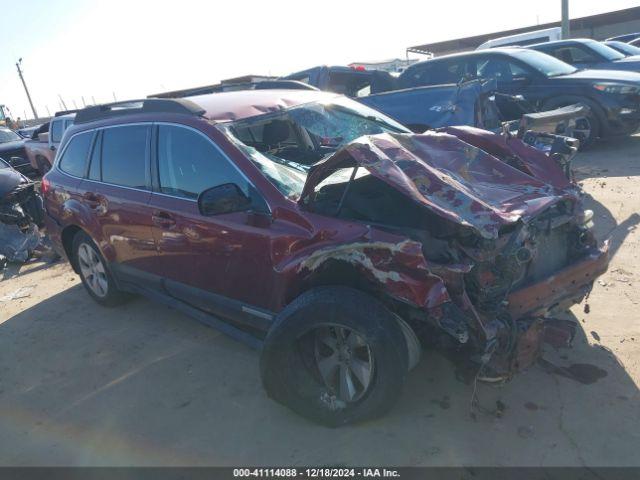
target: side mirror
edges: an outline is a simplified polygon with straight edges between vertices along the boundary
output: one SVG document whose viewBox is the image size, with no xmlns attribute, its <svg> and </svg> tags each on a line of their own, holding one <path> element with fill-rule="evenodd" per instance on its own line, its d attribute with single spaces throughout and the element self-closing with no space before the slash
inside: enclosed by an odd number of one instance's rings
<svg viewBox="0 0 640 480">
<path fill-rule="evenodd" d="M 250 210 L 251 206 L 251 200 L 235 183 L 229 183 L 207 189 L 198 196 L 198 207 L 201 214 L 205 216 L 212 216 L 227 213 Z"/>
<path fill-rule="evenodd" d="M 39 133 L 37 136 L 37 140 L 40 142 L 48 143 L 49 139 L 49 133 L 47 132 L 42 132 L 44 133 Z"/>
</svg>

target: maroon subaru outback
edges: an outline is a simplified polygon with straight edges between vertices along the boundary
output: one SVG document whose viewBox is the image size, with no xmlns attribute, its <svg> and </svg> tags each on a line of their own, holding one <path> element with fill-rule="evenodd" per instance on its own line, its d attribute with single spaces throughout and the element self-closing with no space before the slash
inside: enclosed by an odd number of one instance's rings
<svg viewBox="0 0 640 480">
<path fill-rule="evenodd" d="M 460 126 L 415 135 L 385 115 L 339 95 L 303 90 L 257 90 L 211 94 L 177 100 L 155 99 L 91 107 L 78 112 L 73 126 L 66 132 L 53 167 L 43 181 L 47 227 L 55 246 L 68 258 L 92 298 L 101 305 L 115 306 L 133 292 L 172 306 L 261 350 L 261 376 L 268 395 L 299 413 L 330 426 L 376 417 L 394 405 L 408 372 L 419 361 L 421 342 L 446 339 L 478 364 L 478 377 L 505 378 L 535 361 L 544 340 L 557 346 L 570 343 L 576 325 L 553 318 L 553 314 L 581 301 L 608 264 L 606 245 L 598 246 L 591 230 L 591 212 L 582 208 L 579 188 L 567 177 L 565 163 L 510 136 Z"/>
</svg>

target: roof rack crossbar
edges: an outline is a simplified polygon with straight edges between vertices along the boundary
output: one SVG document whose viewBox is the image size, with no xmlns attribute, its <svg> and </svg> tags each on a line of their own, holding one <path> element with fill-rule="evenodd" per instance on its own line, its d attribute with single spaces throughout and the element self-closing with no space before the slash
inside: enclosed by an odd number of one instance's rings
<svg viewBox="0 0 640 480">
<path fill-rule="evenodd" d="M 92 106 L 87 107 L 78 111 L 75 118 L 75 124 L 84 123 L 126 115 L 145 113 L 173 113 L 197 116 L 201 116 L 205 113 L 204 109 L 192 101 L 184 99 L 149 98 L 145 99 L 121 101 L 112 103 Z"/>
</svg>

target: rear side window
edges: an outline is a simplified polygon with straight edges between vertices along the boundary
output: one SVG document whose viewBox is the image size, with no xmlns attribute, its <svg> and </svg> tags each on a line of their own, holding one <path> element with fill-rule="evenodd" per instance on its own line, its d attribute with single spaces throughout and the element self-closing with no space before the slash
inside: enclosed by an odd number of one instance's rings
<svg viewBox="0 0 640 480">
<path fill-rule="evenodd" d="M 50 135 L 51 141 L 56 143 L 61 141 L 62 135 L 64 131 L 63 125 L 63 121 L 59 120 L 57 121 L 52 121 L 51 124 L 51 130 Z"/>
<path fill-rule="evenodd" d="M 86 170 L 89 151 L 91 145 L 91 141 L 93 136 L 93 132 L 86 132 L 75 135 L 69 142 L 59 162 L 59 168 L 63 171 L 71 175 L 78 177 L 84 177 Z"/>
<path fill-rule="evenodd" d="M 158 168 L 160 191 L 166 194 L 187 198 L 196 199 L 200 193 L 209 188 L 228 183 L 235 183 L 243 190 L 247 191 L 247 183 L 226 157 L 204 136 L 192 130 L 175 126 L 159 125 L 158 130 Z"/>
<path fill-rule="evenodd" d="M 150 127 L 143 125 L 131 125 L 104 129 L 102 133 L 102 180 L 107 183 L 134 188 L 146 189 L 148 184 L 148 150 Z"/>
</svg>

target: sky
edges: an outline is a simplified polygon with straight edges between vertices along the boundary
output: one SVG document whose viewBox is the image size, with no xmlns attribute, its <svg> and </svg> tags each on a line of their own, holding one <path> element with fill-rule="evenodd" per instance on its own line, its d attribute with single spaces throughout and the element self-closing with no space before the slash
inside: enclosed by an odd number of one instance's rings
<svg viewBox="0 0 640 480">
<path fill-rule="evenodd" d="M 372 61 L 405 56 L 405 47 L 560 20 L 560 0 L 450 0 L 446 1 L 408 0 L 324 0 L 317 2 L 298 0 L 170 0 L 94 0 L 0 0 L 0 21 L 3 33 L 0 45 L 0 103 L 8 106 L 16 117 L 31 117 L 29 106 L 14 64 L 21 58 L 24 75 L 37 111 L 42 117 L 61 109 L 60 95 L 68 108 L 91 103 L 145 97 L 151 93 L 216 83 L 221 79 L 247 74 L 283 75 L 321 64 L 347 64 L 356 61 Z M 569 5 L 571 18 L 637 6 L 640 1 L 618 0 L 599 2 L 591 0 L 572 0 Z"/>
</svg>

